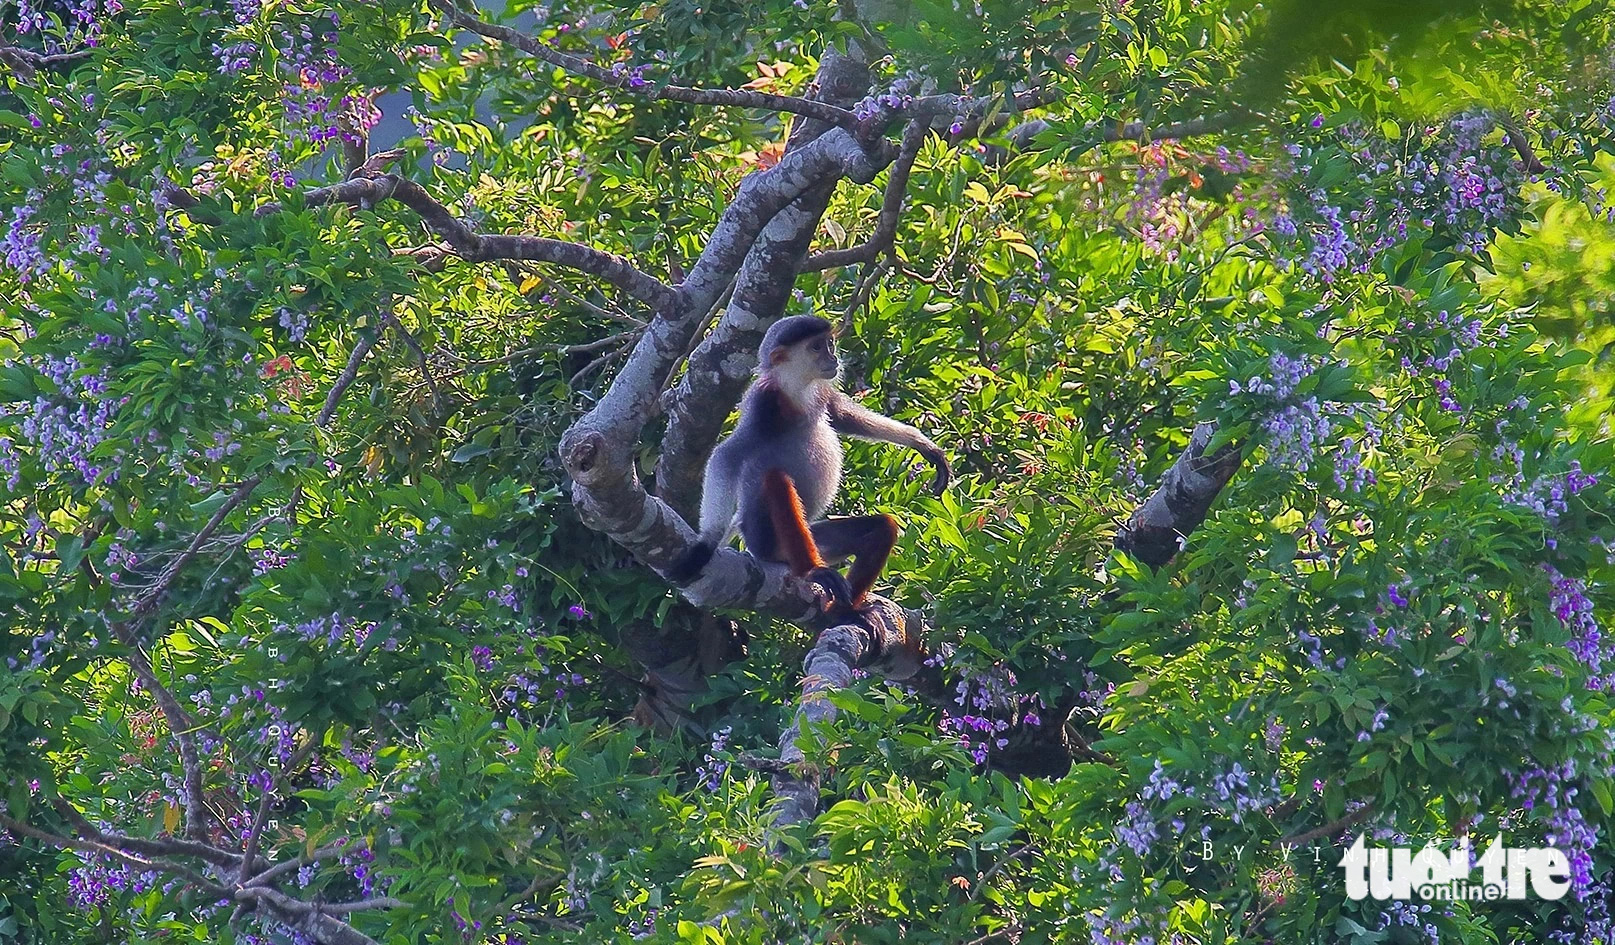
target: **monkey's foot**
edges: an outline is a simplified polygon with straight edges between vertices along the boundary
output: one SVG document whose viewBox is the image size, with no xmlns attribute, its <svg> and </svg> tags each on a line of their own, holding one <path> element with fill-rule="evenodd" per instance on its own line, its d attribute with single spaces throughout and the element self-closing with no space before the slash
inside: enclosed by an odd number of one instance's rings
<svg viewBox="0 0 1615 945">
<path fill-rule="evenodd" d="M 823 587 L 832 598 L 825 612 L 829 613 L 850 612 L 854 610 L 853 592 L 846 578 L 837 570 L 827 567 L 819 567 L 808 572 L 804 578 Z"/>
</svg>

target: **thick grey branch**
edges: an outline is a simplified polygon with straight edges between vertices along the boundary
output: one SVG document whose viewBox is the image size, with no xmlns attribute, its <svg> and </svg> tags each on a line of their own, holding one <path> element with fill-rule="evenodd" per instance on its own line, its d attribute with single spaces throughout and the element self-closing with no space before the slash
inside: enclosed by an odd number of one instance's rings
<svg viewBox="0 0 1615 945">
<path fill-rule="evenodd" d="M 1115 547 L 1153 568 L 1166 564 L 1180 549 L 1189 534 L 1204 521 L 1211 505 L 1239 468 L 1243 457 L 1238 444 L 1226 443 L 1209 455 L 1205 453 L 1216 432 L 1216 424 L 1204 422 L 1197 425 L 1184 452 L 1167 472 L 1157 490 L 1138 507 L 1116 536 Z"/>
<path fill-rule="evenodd" d="M 679 382 L 662 396 L 662 405 L 669 420 L 655 474 L 658 493 L 688 519 L 698 510 L 701 479 L 705 462 L 730 412 L 749 382 L 756 363 L 756 349 L 765 330 L 783 314 L 795 284 L 795 279 L 834 189 L 834 181 L 818 185 L 777 215 L 759 236 L 737 275 L 734 293 L 722 317 L 691 354 Z"/>
<path fill-rule="evenodd" d="M 700 483 L 706 457 L 715 443 L 728 414 L 748 383 L 762 333 L 785 312 L 797 274 L 837 183 L 833 178 L 811 188 L 769 222 L 744 258 L 722 318 L 689 355 L 680 381 L 661 398 L 668 422 L 656 471 L 657 492 L 682 516 L 690 520 L 698 507 Z M 813 95 L 837 103 L 850 103 L 865 94 L 870 86 L 868 66 L 854 57 L 825 55 L 815 79 Z M 787 157 L 828 132 L 831 127 L 811 119 L 796 122 L 787 140 Z"/>
<path fill-rule="evenodd" d="M 786 769 L 773 775 L 776 828 L 809 821 L 818 814 L 820 777 L 817 767 L 808 762 L 800 744 L 804 727 L 833 720 L 837 712 L 828 695 L 852 683 L 855 670 L 868 669 L 895 681 L 908 680 L 918 674 L 924 661 L 918 635 L 919 621 L 890 601 L 872 595 L 858 622 L 833 626 L 823 631 L 806 657 L 796 717 L 780 739 L 780 764 Z"/>
<path fill-rule="evenodd" d="M 326 945 L 378 945 L 377 941 L 312 904 L 295 899 L 274 889 L 260 886 L 238 887 L 234 892 L 234 898 L 243 902 L 253 902 L 268 910 L 276 919 Z"/>
<path fill-rule="evenodd" d="M 573 480 L 573 503 L 587 525 L 610 536 L 646 564 L 667 568 L 694 538 L 689 526 L 663 502 L 647 494 L 636 473 L 635 458 L 640 432 L 656 408 L 664 380 L 686 351 L 699 324 L 746 258 L 762 231 L 781 211 L 816 186 L 847 176 L 868 183 L 891 156 L 871 157 L 854 137 L 837 128 L 784 157 L 775 167 L 748 175 L 720 220 L 700 258 L 677 291 L 677 300 L 649 325 L 599 404 L 564 434 L 560 456 Z M 771 578 L 751 586 L 763 593 L 765 584 L 777 593 L 782 583 Z M 784 597 L 804 602 L 803 582 L 791 582 L 797 587 Z"/>
</svg>

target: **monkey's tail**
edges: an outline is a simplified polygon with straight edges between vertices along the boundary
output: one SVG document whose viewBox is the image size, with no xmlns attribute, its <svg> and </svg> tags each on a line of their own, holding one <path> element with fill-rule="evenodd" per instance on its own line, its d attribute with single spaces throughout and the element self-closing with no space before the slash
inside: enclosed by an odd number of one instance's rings
<svg viewBox="0 0 1615 945">
<path fill-rule="evenodd" d="M 702 540 L 692 545 L 671 567 L 664 572 L 664 576 L 676 585 L 682 586 L 691 582 L 714 556 L 716 549 L 716 541 Z"/>
</svg>

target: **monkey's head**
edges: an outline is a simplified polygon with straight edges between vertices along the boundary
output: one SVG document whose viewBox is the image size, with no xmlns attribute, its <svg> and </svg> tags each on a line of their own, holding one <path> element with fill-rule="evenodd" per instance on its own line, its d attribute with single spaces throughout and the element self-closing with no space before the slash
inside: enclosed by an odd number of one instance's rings
<svg viewBox="0 0 1615 945">
<path fill-rule="evenodd" d="M 817 381 L 835 379 L 840 369 L 832 336 L 832 324 L 827 320 L 813 315 L 799 315 L 781 319 L 771 326 L 765 335 L 759 349 L 759 370 L 794 386 L 805 387 Z"/>
</svg>

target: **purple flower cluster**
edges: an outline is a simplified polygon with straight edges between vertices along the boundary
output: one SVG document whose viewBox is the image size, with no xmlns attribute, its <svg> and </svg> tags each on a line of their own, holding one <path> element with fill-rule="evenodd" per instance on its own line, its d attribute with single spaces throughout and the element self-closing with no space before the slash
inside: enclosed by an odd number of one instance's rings
<svg viewBox="0 0 1615 945">
<path fill-rule="evenodd" d="M 1306 258 L 1300 264 L 1303 271 L 1319 277 L 1326 282 L 1333 282 L 1336 273 L 1351 266 L 1358 249 L 1340 218 L 1341 208 L 1328 204 L 1326 196 L 1322 190 L 1315 190 L 1312 197 L 1318 222 L 1312 233 L 1312 247 Z"/>
<path fill-rule="evenodd" d="M 1587 595 L 1585 581 L 1566 577 L 1550 566 L 1544 566 L 1551 582 L 1550 595 L 1550 608 L 1555 617 L 1571 634 L 1566 646 L 1589 671 L 1587 687 L 1595 691 L 1615 691 L 1615 639 L 1605 640 L 1594 614 L 1593 603 Z"/>
<path fill-rule="evenodd" d="M 729 763 L 723 755 L 733 728 L 726 726 L 711 734 L 710 746 L 704 757 L 704 763 L 697 768 L 696 774 L 703 789 L 709 792 L 715 792 L 720 788 Z"/>
<path fill-rule="evenodd" d="M 290 557 L 273 548 L 262 548 L 253 552 L 253 576 L 261 576 L 273 570 L 285 568 L 290 563 Z"/>
<path fill-rule="evenodd" d="M 1165 773 L 1161 760 L 1156 760 L 1153 770 L 1141 794 L 1144 799 L 1165 801 L 1179 795 L 1194 796 L 1194 787 L 1185 788 L 1177 781 Z"/>
<path fill-rule="evenodd" d="M 3 250 L 6 265 L 16 274 L 19 281 L 25 284 L 48 269 L 48 263 L 44 254 L 38 229 L 30 224 L 37 211 L 37 203 L 41 196 L 38 191 L 30 191 L 23 202 L 14 208 L 4 240 L 0 242 L 0 250 Z"/>
<path fill-rule="evenodd" d="M 1304 629 L 1297 629 L 1297 642 L 1301 651 L 1312 668 L 1319 669 L 1324 667 L 1321 636 L 1311 633 Z"/>
<path fill-rule="evenodd" d="M 294 634 L 305 642 L 321 641 L 328 647 L 349 647 L 354 651 L 361 651 L 378 626 L 374 621 L 362 621 L 334 613 L 327 616 L 318 617 L 293 625 L 278 623 L 273 626 L 273 632 Z M 390 652 L 399 650 L 399 643 L 395 636 L 387 636 L 378 648 Z"/>
<path fill-rule="evenodd" d="M 1379 443 L 1380 431 L 1360 405 L 1320 402 L 1315 396 L 1296 402 L 1293 398 L 1300 383 L 1317 369 L 1316 361 L 1304 355 L 1293 358 L 1283 352 L 1270 354 L 1267 376 L 1256 375 L 1243 382 L 1234 379 L 1229 382 L 1229 395 L 1254 395 L 1272 402 L 1261 425 L 1266 437 L 1269 464 L 1305 473 L 1310 470 L 1342 422 L 1355 417 L 1360 419 L 1364 431 L 1361 440 L 1356 436 L 1343 437 L 1334 449 L 1334 480 L 1339 489 L 1357 491 L 1376 481 L 1374 472 L 1365 465 L 1365 446 Z"/>
<path fill-rule="evenodd" d="M 1563 851 L 1569 860 L 1571 888 L 1580 900 L 1587 896 L 1593 884 L 1591 851 L 1597 840 L 1597 828 L 1589 824 L 1574 802 L 1580 791 L 1575 760 L 1570 760 L 1561 765 L 1547 768 L 1534 766 L 1517 773 L 1504 772 L 1513 797 L 1521 802 L 1522 807 L 1545 825 L 1547 843 Z"/>
<path fill-rule="evenodd" d="M 1505 502 L 1527 509 L 1541 517 L 1549 524 L 1556 524 L 1569 507 L 1567 499 L 1599 483 L 1597 475 L 1583 471 L 1579 462 L 1572 461 L 1567 472 L 1561 475 L 1544 475 L 1536 477 L 1528 484 L 1524 483 L 1523 476 L 1518 467 L 1523 461 L 1523 455 L 1515 445 L 1516 474 L 1502 496 Z M 1500 445 L 1497 450 L 1501 451 L 1505 448 Z"/>
<path fill-rule="evenodd" d="M 47 15 L 34 0 L 16 0 L 17 33 L 25 35 L 35 32 L 41 36 L 45 54 L 65 53 L 80 46 L 97 47 L 103 35 L 103 18 L 122 12 L 122 4 L 117 0 L 107 0 L 103 4 L 93 0 L 67 0 L 61 6 L 62 14 L 60 31 L 52 31 L 53 17 Z"/>
<path fill-rule="evenodd" d="M 631 89 L 641 89 L 646 87 L 651 83 L 643 77 L 650 66 L 644 65 L 630 67 L 627 63 L 617 62 L 611 67 L 610 75 Z"/>
<path fill-rule="evenodd" d="M 1385 904 L 1377 930 L 1384 930 L 1399 926 L 1412 928 L 1429 941 L 1431 945 L 1441 945 L 1440 927 L 1426 918 L 1432 911 L 1432 904 L 1400 901 L 1392 901 Z"/>
<path fill-rule="evenodd" d="M 552 702 L 559 703 L 565 700 L 568 686 L 581 686 L 585 681 L 584 676 L 561 669 L 552 670 L 548 665 L 540 663 L 534 676 L 522 671 L 512 675 L 507 680 L 501 696 L 515 714 L 525 714 L 532 709 L 548 706 L 553 708 Z"/>
<path fill-rule="evenodd" d="M 1547 940 L 1557 945 L 1604 945 L 1615 940 L 1615 918 L 1611 914 L 1611 908 L 1615 901 L 1615 892 L 1606 880 L 1592 883 L 1582 901 L 1583 913 L 1580 917 L 1580 928 L 1573 930 L 1560 929 L 1549 933 Z"/>
<path fill-rule="evenodd" d="M 1212 778 L 1209 793 L 1202 795 L 1208 800 L 1215 799 L 1224 811 L 1228 813 L 1236 824 L 1242 823 L 1244 816 L 1254 811 L 1260 811 L 1278 802 L 1280 798 L 1280 785 L 1277 775 L 1270 776 L 1266 784 L 1258 783 L 1253 785 L 1251 775 L 1240 763 L 1234 762 L 1228 770 Z"/>
<path fill-rule="evenodd" d="M 1139 801 L 1130 801 L 1126 806 L 1124 818 L 1115 828 L 1117 838 L 1139 856 L 1147 854 L 1159 836 L 1158 825 L 1144 804 Z"/>
<path fill-rule="evenodd" d="M 1379 253 L 1408 239 L 1412 227 L 1431 232 L 1450 241 L 1462 253 L 1483 253 L 1495 229 L 1508 221 L 1521 207 L 1520 188 L 1523 179 L 1512 151 L 1493 117 L 1474 111 L 1389 141 L 1361 124 L 1347 123 L 1329 130 L 1315 119 L 1301 136 L 1311 143 L 1287 145 L 1296 188 L 1272 222 L 1271 230 L 1285 240 L 1301 243 L 1298 268 L 1328 284 L 1344 274 L 1368 272 Z M 1356 180 L 1361 202 L 1350 208 L 1332 203 L 1323 182 L 1336 179 L 1342 170 Z"/>
<path fill-rule="evenodd" d="M 44 664 L 53 649 L 53 644 L 58 640 L 58 633 L 53 630 L 48 630 L 29 638 L 29 657 L 26 663 L 8 655 L 6 662 L 8 671 L 15 673 L 20 671 L 36 669 Z"/>
<path fill-rule="evenodd" d="M 86 854 L 83 865 L 70 871 L 68 879 L 69 899 L 74 908 L 87 912 L 107 904 L 115 893 L 140 894 L 156 887 L 161 875 L 154 871 L 135 872 L 129 865 L 115 863 L 101 854 Z"/>
<path fill-rule="evenodd" d="M 515 587 L 511 584 L 505 584 L 499 589 L 489 589 L 486 593 L 486 597 L 513 611 L 519 611 L 520 607 Z"/>
<path fill-rule="evenodd" d="M 250 68 L 260 48 L 256 42 L 244 41 L 224 46 L 213 44 L 210 51 L 221 62 L 217 70 L 224 75 L 234 75 Z"/>
<path fill-rule="evenodd" d="M 352 71 L 339 62 L 337 45 L 340 16 L 334 11 L 304 21 L 301 25 L 281 27 L 277 44 L 278 62 L 283 78 L 281 98 L 290 139 L 320 144 L 340 138 L 357 144 L 381 116 L 370 95 L 349 91 L 338 96 L 332 87 L 348 82 L 352 76 Z M 282 183 L 288 183 L 289 172 L 283 172 Z"/>
<path fill-rule="evenodd" d="M 1166 936 L 1164 916 L 1154 916 L 1154 922 L 1146 922 L 1146 918 L 1134 910 L 1117 916 L 1108 911 L 1091 910 L 1085 914 L 1091 945 L 1154 945 L 1158 942 L 1177 941 Z"/>
<path fill-rule="evenodd" d="M 278 324 L 286 331 L 289 341 L 295 343 L 302 342 L 306 337 L 309 325 L 309 320 L 306 314 L 286 307 L 277 308 Z"/>
<path fill-rule="evenodd" d="M 107 437 L 124 399 L 111 397 L 108 390 L 110 371 L 106 367 L 92 374 L 73 354 L 60 359 L 45 354 L 31 363 L 58 389 L 54 396 L 37 398 L 19 425 L 20 438 L 32 449 L 36 460 L 46 473 L 72 473 L 87 486 L 105 475 L 109 481 L 118 478 L 121 454 L 113 457 L 113 466 L 102 466 L 103 460 L 94 454 Z M 16 489 L 15 458 L 8 465 L 8 489 Z M 3 452 L 14 452 L 14 446 L 8 446 Z"/>
<path fill-rule="evenodd" d="M 1014 692 L 1016 678 L 1011 671 L 970 676 L 958 683 L 953 706 L 944 706 L 937 728 L 944 734 L 954 736 L 976 764 L 985 764 L 991 751 L 1008 746 L 1007 732 L 1013 726 L 1010 717 L 1018 715 L 1022 725 L 1035 727 L 1041 724 L 1040 711 L 1046 708 L 1038 694 L 1022 694 Z"/>
</svg>

